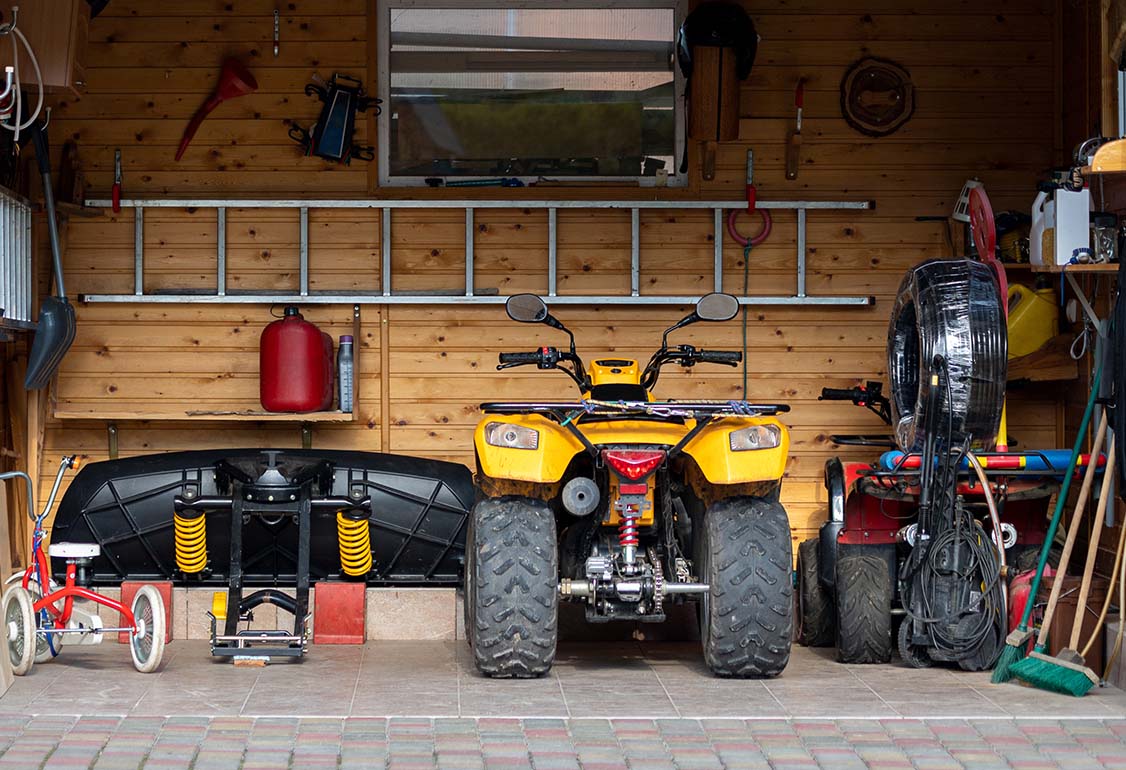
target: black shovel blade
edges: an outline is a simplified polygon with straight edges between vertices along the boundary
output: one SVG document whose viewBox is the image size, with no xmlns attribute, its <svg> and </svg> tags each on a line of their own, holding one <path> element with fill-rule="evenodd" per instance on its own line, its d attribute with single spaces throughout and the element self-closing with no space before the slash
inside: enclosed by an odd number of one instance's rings
<svg viewBox="0 0 1126 770">
<path fill-rule="evenodd" d="M 25 388 L 29 390 L 41 389 L 48 384 L 56 372 L 65 354 L 74 340 L 76 332 L 76 319 L 74 307 L 64 298 L 50 296 L 43 299 L 38 320 L 37 327 L 30 352 L 25 380 Z"/>
</svg>

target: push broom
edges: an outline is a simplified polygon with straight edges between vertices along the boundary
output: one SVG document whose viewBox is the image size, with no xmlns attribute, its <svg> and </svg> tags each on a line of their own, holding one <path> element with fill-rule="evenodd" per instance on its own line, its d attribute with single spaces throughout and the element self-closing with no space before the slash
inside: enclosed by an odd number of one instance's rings
<svg viewBox="0 0 1126 770">
<path fill-rule="evenodd" d="M 1008 682 L 1013 676 L 1011 668 L 1025 656 L 1028 641 L 1033 637 L 1029 625 L 1034 604 L 1047 563 L 1051 547 L 1061 521 L 1071 484 L 1095 406 L 1103 371 L 1101 360 L 1092 381 L 1088 400 L 1063 480 L 1041 552 L 1036 572 L 1031 583 L 1027 601 L 1018 626 L 1006 637 L 1006 644 L 994 668 L 991 681 L 995 683 Z M 1097 458 L 1090 461 L 1096 464 Z"/>
<path fill-rule="evenodd" d="M 1086 666 L 1078 647 L 1099 542 L 1098 535 L 1104 521 L 1115 464 L 1115 437 L 1111 437 L 1107 453 L 1106 475 L 1100 494 L 1069 643 L 1057 656 L 1047 655 L 1048 629 L 1060 596 L 1065 577 L 1062 557 L 1061 568 L 1056 574 L 1042 628 L 1035 648 L 1029 656 L 1013 665 L 1011 671 L 1015 677 L 1040 689 L 1081 697 L 1098 683 L 1098 676 Z M 1106 417 L 1104 412 L 1083 484 L 1083 490 L 1068 534 L 1065 550 L 1068 556 L 1078 531 L 1088 488 L 1096 468 L 1100 441 L 1106 430 Z"/>
</svg>

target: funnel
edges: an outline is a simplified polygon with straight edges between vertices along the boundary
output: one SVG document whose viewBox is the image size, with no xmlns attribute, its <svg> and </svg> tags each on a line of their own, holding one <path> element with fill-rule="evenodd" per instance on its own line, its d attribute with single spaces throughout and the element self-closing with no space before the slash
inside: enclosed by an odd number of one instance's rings
<svg viewBox="0 0 1126 770">
<path fill-rule="evenodd" d="M 195 114 L 186 128 L 175 157 L 176 162 L 180 160 L 205 117 L 223 102 L 236 97 L 252 93 L 258 89 L 257 81 L 244 64 L 233 58 L 228 58 L 223 63 L 219 82 L 214 92 Z"/>
</svg>

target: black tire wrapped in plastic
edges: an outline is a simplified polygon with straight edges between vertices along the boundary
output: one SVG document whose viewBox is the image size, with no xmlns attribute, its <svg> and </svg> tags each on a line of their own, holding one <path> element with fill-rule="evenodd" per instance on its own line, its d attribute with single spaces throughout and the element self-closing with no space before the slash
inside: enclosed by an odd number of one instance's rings
<svg viewBox="0 0 1126 770">
<path fill-rule="evenodd" d="M 941 354 L 947 361 L 947 371 L 939 372 L 938 415 L 933 416 L 941 447 L 947 439 L 955 446 L 969 439 L 973 446 L 991 448 L 995 445 L 1005 394 L 1007 374 L 1007 323 L 996 279 L 989 265 L 971 260 L 929 260 L 909 270 L 901 283 L 889 325 L 887 352 L 893 422 L 897 442 L 905 452 L 921 451 L 929 418 L 926 414 L 934 357 Z"/>
</svg>

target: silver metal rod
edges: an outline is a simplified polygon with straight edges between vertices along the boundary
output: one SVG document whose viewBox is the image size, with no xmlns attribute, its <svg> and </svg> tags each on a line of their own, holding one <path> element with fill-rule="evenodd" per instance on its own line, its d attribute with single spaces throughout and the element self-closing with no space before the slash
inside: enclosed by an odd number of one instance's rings
<svg viewBox="0 0 1126 770">
<path fill-rule="evenodd" d="M 723 218 L 723 209 L 715 208 L 713 214 L 713 284 L 715 292 L 723 292 L 723 247 L 724 241 Z"/>
<path fill-rule="evenodd" d="M 709 584 L 703 583 L 684 583 L 668 582 L 664 584 L 664 592 L 666 595 L 679 594 L 700 594 L 707 593 L 710 589 Z"/>
<path fill-rule="evenodd" d="M 14 221 L 16 213 L 6 196 L 0 195 L 0 246 L 3 250 L 0 256 L 0 305 L 0 317 L 9 320 L 20 318 L 19 297 L 22 284 L 19 264 L 21 255 L 18 248 L 15 231 L 16 224 Z"/>
<path fill-rule="evenodd" d="M 302 297 L 307 296 L 309 292 L 309 208 L 304 206 L 300 208 L 299 259 L 299 292 Z"/>
<path fill-rule="evenodd" d="M 219 207 L 217 210 L 217 292 L 219 296 L 224 296 L 226 292 L 226 207 Z"/>
<path fill-rule="evenodd" d="M 806 211 L 803 207 L 797 210 L 797 283 L 796 296 L 801 297 L 806 297 Z"/>
<path fill-rule="evenodd" d="M 420 305 L 477 305 L 502 304 L 509 298 L 504 295 L 476 295 L 472 296 L 407 294 L 391 295 L 369 294 L 365 295 L 312 293 L 306 297 L 289 294 L 228 294 L 224 296 L 209 294 L 151 294 L 140 296 L 116 294 L 94 294 L 80 295 L 80 300 L 88 303 L 213 304 L 275 304 L 290 303 L 303 304 Z M 651 305 L 694 305 L 699 296 L 558 295 L 552 299 L 552 304 L 571 305 L 617 305 L 628 306 Z M 755 306 L 871 306 L 875 300 L 870 296 L 806 296 L 766 295 L 738 297 L 740 304 Z"/>
<path fill-rule="evenodd" d="M 117 633 L 130 633 L 135 631 L 136 629 L 132 627 L 88 627 L 84 628 L 38 628 L 36 633 L 45 635 L 70 634 L 94 634 Z"/>
<path fill-rule="evenodd" d="M 631 283 L 631 294 L 634 298 L 639 296 L 640 280 L 640 210 L 636 207 L 631 209 L 631 265 L 630 269 Z"/>
<path fill-rule="evenodd" d="M 134 247 L 134 294 L 139 296 L 144 294 L 144 207 L 140 206 L 135 208 Z"/>
<path fill-rule="evenodd" d="M 548 215 L 548 297 L 555 297 L 557 292 L 558 267 L 557 263 L 558 255 L 558 227 L 557 218 L 558 210 L 553 207 L 547 209 Z"/>
<path fill-rule="evenodd" d="M 381 263 L 381 274 L 382 294 L 385 298 L 391 295 L 392 287 L 391 233 L 392 210 L 386 207 L 382 209 L 381 228 L 381 247 L 380 251 Z"/>
<path fill-rule="evenodd" d="M 121 201 L 122 207 L 169 208 L 301 208 L 372 209 L 376 208 L 405 209 L 462 209 L 469 207 L 480 209 L 506 209 L 517 208 L 540 209 L 556 208 L 569 209 L 629 209 L 666 210 L 747 208 L 746 200 L 558 200 L 542 200 L 401 199 L 190 199 L 160 198 L 156 199 L 130 199 Z M 755 207 L 773 210 L 869 210 L 875 208 L 875 200 L 848 201 L 776 200 L 758 200 Z M 95 199 L 85 202 L 88 207 L 107 208 L 111 206 L 110 199 Z"/>
<path fill-rule="evenodd" d="M 465 297 L 474 297 L 474 209 L 466 206 L 465 211 Z"/>
</svg>

